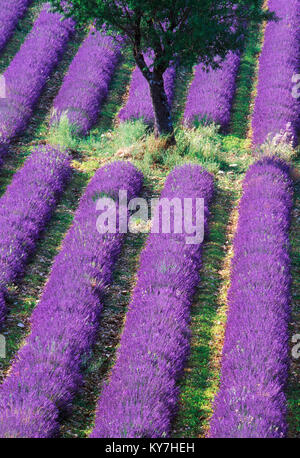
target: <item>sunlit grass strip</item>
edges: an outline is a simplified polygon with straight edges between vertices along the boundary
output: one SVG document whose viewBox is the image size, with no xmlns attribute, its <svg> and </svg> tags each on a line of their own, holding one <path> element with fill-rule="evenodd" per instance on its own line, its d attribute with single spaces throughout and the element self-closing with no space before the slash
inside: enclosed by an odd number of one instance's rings
<svg viewBox="0 0 300 458">
<path fill-rule="evenodd" d="M 7 2 L 2 1 L 0 7 L 0 51 L 1 51 L 11 36 L 20 18 L 21 19 L 32 0 L 14 0 L 7 3 Z"/>
<path fill-rule="evenodd" d="M 200 64 L 196 66 L 194 78 L 192 82 L 188 93 L 184 116 L 184 123 L 190 126 L 203 120 L 207 122 L 213 122 L 221 126 L 223 130 L 227 129 L 230 121 L 232 102 L 235 94 L 236 86 L 236 78 L 240 63 L 240 56 L 234 52 L 229 52 L 225 60 L 218 69 L 211 69 L 208 71 Z"/>
<path fill-rule="evenodd" d="M 299 74 L 300 70 L 299 60 L 300 56 L 300 39 L 299 35 L 300 11 L 298 0 L 269 0 L 268 5 L 269 9 L 275 12 L 280 20 L 276 22 L 269 22 L 266 27 L 264 43 L 259 62 L 258 84 L 252 121 L 253 141 L 254 145 L 260 145 L 270 137 L 285 135 L 287 141 L 292 141 L 295 145 L 297 141 L 297 133 L 300 123 L 300 107 L 299 98 L 293 97 L 293 75 Z"/>
<path fill-rule="evenodd" d="M 289 229 L 290 213 L 293 199 L 292 186 L 288 168 L 284 162 L 274 158 L 265 158 L 250 167 L 243 184 L 243 194 L 239 207 L 239 217 L 237 230 L 234 241 L 234 255 L 232 263 L 231 284 L 228 294 L 228 314 L 223 352 L 220 390 L 216 398 L 210 433 L 210 437 L 245 437 L 268 438 L 285 437 L 287 428 L 286 421 L 286 400 L 284 392 L 287 380 L 289 362 L 288 327 L 290 312 L 290 290 Z"/>
<path fill-rule="evenodd" d="M 42 296 L 31 317 L 31 333 L 18 353 L 7 378 L 0 389 L 0 437 L 28 437 L 32 438 L 51 437 L 57 433 L 59 425 L 58 419 L 59 413 L 69 411 L 75 394 L 81 382 L 81 366 L 86 362 L 97 332 L 99 316 L 102 308 L 102 297 L 111 281 L 113 268 L 122 246 L 124 234 L 118 233 L 99 234 L 96 225 L 99 214 L 96 210 L 96 202 L 102 195 L 117 198 L 119 190 L 127 190 L 129 200 L 138 195 L 142 184 L 142 175 L 129 163 L 116 162 L 99 169 L 88 185 L 75 214 L 74 222 L 65 239 L 61 250 L 54 262 L 50 276 Z"/>
<path fill-rule="evenodd" d="M 5 293 L 7 286 L 18 278 L 23 272 L 28 259 L 34 251 L 38 238 L 45 227 L 64 188 L 71 171 L 70 164 L 70 159 L 65 152 L 46 146 L 41 146 L 31 154 L 23 166 L 15 175 L 11 183 L 0 200 L 0 289 Z M 5 318 L 5 307 L 4 302 L 0 302 L 0 326 Z"/>
<path fill-rule="evenodd" d="M 77 133 L 85 135 L 92 126 L 96 123 L 99 113 L 108 93 L 110 83 L 121 55 L 120 51 L 121 43 L 116 42 L 113 38 L 93 29 L 83 43 L 71 64 L 69 69 L 65 77 L 61 88 L 54 102 L 54 112 L 53 121 L 59 121 L 62 113 L 66 113 L 70 122 L 76 129 Z"/>
<path fill-rule="evenodd" d="M 49 5 L 46 4 L 34 24 L 33 28 L 25 40 L 20 49 L 13 59 L 3 75 L 5 83 L 5 98 L 0 98 L 0 152 L 5 154 L 5 145 L 11 141 L 14 137 L 25 129 L 31 117 L 33 110 L 50 75 L 60 58 L 74 29 L 74 22 L 70 19 L 62 21 L 59 13 L 49 13 Z"/>
<path fill-rule="evenodd" d="M 174 225 L 170 234 L 151 233 L 141 257 L 136 286 L 126 319 L 124 331 L 121 339 L 116 363 L 112 371 L 109 383 L 104 388 L 99 400 L 94 429 L 90 437 L 163 437 L 169 434 L 171 421 L 176 410 L 178 397 L 178 387 L 176 383 L 183 369 L 189 349 L 189 311 L 195 288 L 199 280 L 199 271 L 201 264 L 202 243 L 193 245 L 186 243 L 186 233 L 174 234 Z M 173 199 L 178 197 L 181 207 L 183 197 L 203 198 L 205 207 L 204 225 L 207 230 L 208 209 L 213 193 L 214 186 L 212 176 L 199 165 L 187 165 L 177 168 L 168 176 L 161 198 Z M 157 212 L 154 220 L 159 221 L 161 213 Z"/>
<path fill-rule="evenodd" d="M 232 134 L 242 138 L 247 137 L 249 129 L 251 125 L 251 116 L 253 108 L 253 101 L 255 97 L 256 80 L 258 69 L 258 55 L 261 50 L 264 30 L 263 25 L 253 24 L 246 30 L 245 48 L 241 56 L 241 61 L 237 78 L 237 86 L 232 108 L 231 119 L 229 129 Z"/>
</svg>

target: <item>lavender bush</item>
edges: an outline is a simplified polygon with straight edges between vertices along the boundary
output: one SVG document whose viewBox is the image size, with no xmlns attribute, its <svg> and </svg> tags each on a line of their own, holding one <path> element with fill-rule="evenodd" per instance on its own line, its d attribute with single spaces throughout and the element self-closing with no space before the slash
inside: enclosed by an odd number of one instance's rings
<svg viewBox="0 0 300 458">
<path fill-rule="evenodd" d="M 0 5 L 0 51 L 1 51 L 11 36 L 19 20 L 24 14 L 27 8 L 30 4 L 32 0 L 9 0 L 5 2 L 3 0 Z"/>
<path fill-rule="evenodd" d="M 194 122 L 204 120 L 213 122 L 221 126 L 223 130 L 227 129 L 230 121 L 230 117 L 233 98 L 235 93 L 237 72 L 238 72 L 240 61 L 240 56 L 230 51 L 219 69 L 215 69 L 205 70 L 202 64 L 197 65 L 195 69 L 195 75 L 188 93 L 184 116 L 184 122 L 190 127 Z"/>
<path fill-rule="evenodd" d="M 49 146 L 41 146 L 27 159 L 24 165 L 14 176 L 13 180 L 0 200 L 0 291 L 4 292 L 8 284 L 16 280 L 22 273 L 29 257 L 34 251 L 38 239 L 50 217 L 58 199 L 70 174 L 70 159 L 67 154 Z M 0 326 L 5 316 L 5 306 L 4 301 L 0 301 Z"/>
<path fill-rule="evenodd" d="M 216 398 L 210 433 L 212 437 L 233 437 L 278 438 L 286 435 L 286 401 L 284 392 L 288 371 L 288 333 L 290 286 L 289 238 L 288 234 L 290 215 L 292 204 L 292 186 L 288 167 L 277 158 L 264 158 L 250 167 L 243 184 L 243 194 L 240 204 L 238 226 L 234 241 L 234 257 L 232 262 L 231 285 L 228 295 L 229 308 L 223 353 L 220 390 Z"/>
<path fill-rule="evenodd" d="M 12 138 L 24 130 L 33 112 L 34 107 L 50 74 L 59 60 L 66 46 L 71 33 L 74 28 L 74 22 L 69 19 L 62 22 L 60 14 L 47 12 L 50 5 L 46 4 L 35 22 L 32 30 L 5 72 L 4 73 L 6 88 L 6 98 L 0 100 L 0 152 L 4 145 L 10 142 Z"/>
<path fill-rule="evenodd" d="M 69 410 L 72 400 L 81 381 L 81 365 L 86 361 L 95 337 L 102 305 L 102 297 L 111 281 L 113 268 L 122 246 L 124 234 L 99 234 L 96 228 L 97 219 L 99 215 L 96 209 L 96 200 L 103 195 L 115 198 L 119 190 L 128 190 L 128 199 L 138 196 L 142 183 L 142 175 L 129 163 L 117 162 L 99 169 L 89 184 L 76 212 L 74 222 L 65 239 L 61 250 L 54 262 L 50 276 L 40 301 L 32 314 L 31 323 L 31 333 L 20 350 L 8 376 L 0 390 L 0 437 L 50 437 L 57 433 L 59 412 Z"/>
<path fill-rule="evenodd" d="M 286 135 L 284 136 L 295 145 L 297 141 L 297 130 L 299 126 L 300 105 L 299 100 L 293 97 L 292 92 L 293 84 L 292 80 L 293 74 L 300 74 L 300 4 L 299 0 L 269 0 L 269 9 L 275 13 L 280 18 L 280 22 L 269 22 L 266 28 L 264 44 L 259 61 L 259 70 L 257 92 L 252 120 L 253 142 L 256 146 L 261 144 L 269 137 Z"/>
<path fill-rule="evenodd" d="M 107 36 L 103 33 L 92 30 L 83 43 L 74 59 L 64 80 L 61 88 L 54 102 L 55 115 L 52 118 L 57 122 L 63 112 L 67 112 L 68 120 L 77 127 L 78 133 L 85 135 L 92 126 L 96 122 L 102 105 L 108 93 L 110 83 L 120 57 L 120 43 L 118 43 L 111 37 Z"/>
<path fill-rule="evenodd" d="M 189 310 L 195 289 L 199 279 L 199 271 L 201 264 L 201 244 L 192 245 L 186 244 L 185 238 L 186 234 L 158 234 L 150 233 L 146 247 L 141 256 L 137 282 L 127 316 L 116 363 L 112 371 L 109 384 L 105 386 L 99 400 L 93 437 L 162 437 L 169 432 L 171 420 L 175 411 L 178 395 L 177 380 L 183 369 L 189 347 Z M 174 170 L 168 177 L 161 197 L 170 199 L 188 197 L 205 199 L 205 226 L 207 228 L 208 208 L 213 192 L 213 178 L 198 165 L 185 165 Z M 161 212 L 156 214 L 156 218 L 160 218 Z"/>
<path fill-rule="evenodd" d="M 138 67 L 136 67 L 132 75 L 132 79 L 131 81 L 128 100 L 125 106 L 119 111 L 119 119 L 123 122 L 129 120 L 138 119 L 142 118 L 147 124 L 153 124 L 154 120 L 154 112 L 150 93 L 149 84 Z M 172 106 L 174 91 L 174 86 L 176 73 L 176 69 L 175 65 L 173 65 L 167 69 L 164 75 L 164 84 L 169 105 Z M 151 57 L 145 57 L 146 64 L 150 66 Z"/>
</svg>

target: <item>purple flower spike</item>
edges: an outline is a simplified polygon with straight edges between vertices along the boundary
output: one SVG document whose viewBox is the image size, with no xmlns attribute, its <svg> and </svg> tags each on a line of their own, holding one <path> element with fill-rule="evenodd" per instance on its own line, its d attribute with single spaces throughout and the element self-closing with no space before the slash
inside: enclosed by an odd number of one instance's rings
<svg viewBox="0 0 300 458">
<path fill-rule="evenodd" d="M 14 281 L 22 274 L 27 261 L 34 251 L 38 238 L 45 227 L 51 215 L 70 175 L 70 159 L 67 154 L 49 146 L 42 146 L 32 153 L 23 166 L 14 176 L 12 182 L 0 200 L 0 290 L 5 291 L 8 284 Z M 0 326 L 5 318 L 5 305 L 0 292 Z"/>
<path fill-rule="evenodd" d="M 81 382 L 81 369 L 90 352 L 96 336 L 102 305 L 102 297 L 111 281 L 114 265 L 120 253 L 124 237 L 122 233 L 98 233 L 97 224 L 99 213 L 96 208 L 96 200 L 102 196 L 110 196 L 115 198 L 120 190 L 127 190 L 129 200 L 137 196 L 141 189 L 143 177 L 129 162 L 116 162 L 98 170 L 85 191 L 75 215 L 74 222 L 65 238 L 61 251 L 55 259 L 50 276 L 40 300 L 31 317 L 31 333 L 26 340 L 24 345 L 19 351 L 8 376 L 0 388 L 0 437 L 46 438 L 56 435 L 59 427 L 58 418 L 61 412 L 70 412 L 72 401 Z"/>
<path fill-rule="evenodd" d="M 171 234 L 151 233 L 141 257 L 136 286 L 126 319 L 124 331 L 121 340 L 116 363 L 112 371 L 108 385 L 105 385 L 98 403 L 95 425 L 91 437 L 112 437 L 116 438 L 161 437 L 169 433 L 171 421 L 175 412 L 178 398 L 178 389 L 176 383 L 184 367 L 189 349 L 189 311 L 195 289 L 199 281 L 199 271 L 201 264 L 202 243 L 194 244 L 186 244 L 186 233 L 174 234 L 174 226 Z M 161 197 L 170 199 L 178 198 L 181 208 L 184 198 L 204 198 L 204 225 L 207 230 L 208 209 L 213 193 L 214 186 L 212 176 L 198 165 L 185 165 L 174 170 L 168 177 Z M 160 214 L 156 213 L 155 221 Z"/>
<path fill-rule="evenodd" d="M 227 130 L 230 120 L 232 104 L 236 88 L 236 78 L 240 63 L 240 57 L 236 53 L 230 52 L 229 53 L 219 69 L 206 71 L 202 64 L 197 65 L 195 71 L 195 75 L 188 93 L 187 101 L 184 116 L 185 124 L 191 126 L 195 120 L 198 121 L 205 120 L 209 122 L 213 122 L 221 126 L 223 130 Z"/>
<path fill-rule="evenodd" d="M 284 391 L 287 379 L 289 363 L 288 326 L 290 311 L 290 292 L 289 225 L 293 197 L 292 184 L 286 164 L 275 158 L 264 158 L 251 166 L 244 180 L 242 197 L 239 208 L 239 218 L 237 230 L 234 240 L 234 255 L 231 271 L 231 284 L 228 296 L 229 309 L 226 328 L 222 362 L 220 390 L 216 398 L 214 412 L 211 423 L 210 436 L 217 438 L 276 438 L 285 437 L 287 432 L 286 413 L 286 401 Z"/>
<path fill-rule="evenodd" d="M 279 140 L 282 136 L 295 145 L 297 141 L 297 131 L 300 126 L 300 98 L 294 92 L 293 87 L 298 79 L 293 82 L 293 76 L 300 75 L 300 0 L 269 0 L 269 9 L 275 12 L 280 20 L 276 22 L 269 22 L 266 27 L 264 43 L 259 62 L 259 70 L 257 92 L 252 120 L 253 138 L 254 145 L 260 145 L 270 137 L 276 136 Z"/>
</svg>

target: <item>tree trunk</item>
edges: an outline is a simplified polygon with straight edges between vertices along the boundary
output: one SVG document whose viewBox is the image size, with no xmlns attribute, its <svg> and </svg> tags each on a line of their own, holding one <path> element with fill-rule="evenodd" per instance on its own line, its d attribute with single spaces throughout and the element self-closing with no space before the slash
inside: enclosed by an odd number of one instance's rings
<svg viewBox="0 0 300 458">
<path fill-rule="evenodd" d="M 167 98 L 166 92 L 165 92 L 163 76 L 153 74 L 149 81 L 150 89 L 151 96 L 154 110 L 155 119 L 155 123 L 154 130 L 156 138 L 157 138 L 163 135 L 168 137 L 167 146 L 175 145 L 176 144 L 173 126 L 170 109 Z"/>
</svg>

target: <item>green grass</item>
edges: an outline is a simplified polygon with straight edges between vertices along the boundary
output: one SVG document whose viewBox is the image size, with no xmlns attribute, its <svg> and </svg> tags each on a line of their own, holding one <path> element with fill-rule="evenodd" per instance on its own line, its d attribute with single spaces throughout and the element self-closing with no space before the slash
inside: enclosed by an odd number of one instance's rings
<svg viewBox="0 0 300 458">
<path fill-rule="evenodd" d="M 246 33 L 245 50 L 242 56 L 237 81 L 237 90 L 235 96 L 233 105 L 230 129 L 232 135 L 242 138 L 246 137 L 248 130 L 253 107 L 252 102 L 252 97 L 257 69 L 258 57 L 261 50 L 263 34 L 262 27 L 258 25 L 253 25 Z"/>
<path fill-rule="evenodd" d="M 193 70 L 188 69 L 181 66 L 179 66 L 177 70 L 177 75 L 175 80 L 174 97 L 172 109 L 172 117 L 175 127 L 180 127 L 182 120 L 186 103 L 187 96 L 190 84 L 191 84 L 194 74 Z"/>
</svg>

